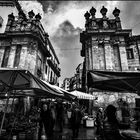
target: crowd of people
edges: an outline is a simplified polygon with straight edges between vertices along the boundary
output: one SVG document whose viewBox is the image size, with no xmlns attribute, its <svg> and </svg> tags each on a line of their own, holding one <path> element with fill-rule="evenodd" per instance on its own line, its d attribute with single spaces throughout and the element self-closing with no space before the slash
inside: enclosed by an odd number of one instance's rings
<svg viewBox="0 0 140 140">
<path fill-rule="evenodd" d="M 72 131 L 72 138 L 78 138 L 79 130 L 81 125 L 81 121 L 87 109 L 85 106 L 82 106 L 75 102 L 68 104 L 69 103 L 63 104 L 62 101 L 57 101 L 56 103 L 52 102 L 43 102 L 41 106 L 40 113 L 39 125 L 38 140 L 41 140 L 41 137 L 43 129 L 44 127 L 45 134 L 48 140 L 49 139 L 53 139 L 54 130 L 55 131 L 59 131 L 61 134 L 63 131 L 64 125 L 67 121 L 67 123 L 69 127 Z M 119 131 L 121 127 L 118 113 L 119 109 L 112 105 L 109 105 L 105 108 L 99 108 L 96 113 L 96 119 L 95 123 L 96 133 L 97 136 L 101 136 L 98 138 L 105 140 L 121 140 L 122 138 L 119 132 Z M 126 112 L 128 111 L 124 109 L 126 108 L 124 105 L 122 116 L 125 111 L 125 116 L 129 117 L 130 119 L 129 112 Z M 122 122 L 126 122 L 126 120 L 124 120 L 125 117 L 121 119 Z M 136 129 L 138 129 L 139 125 Z"/>
<path fill-rule="evenodd" d="M 79 104 L 72 102 L 74 103 L 68 104 L 66 104 L 64 105 L 61 100 L 60 102 L 59 100 L 55 103 L 50 101 L 44 102 L 41 104 L 40 111 L 39 128 L 38 136 L 38 140 L 41 140 L 41 136 L 42 136 L 43 129 L 45 130 L 45 134 L 48 140 L 49 139 L 53 139 L 54 134 L 53 136 L 54 131 L 63 132 L 63 127 L 66 120 L 64 119 L 67 119 L 67 122 L 72 131 L 72 136 L 73 138 L 77 138 L 79 133 L 79 130 L 82 118 L 84 113 L 86 109 L 87 108 L 79 105 Z M 68 116 L 68 112 L 69 110 L 70 114 Z M 67 115 L 67 117 L 64 116 Z"/>
</svg>

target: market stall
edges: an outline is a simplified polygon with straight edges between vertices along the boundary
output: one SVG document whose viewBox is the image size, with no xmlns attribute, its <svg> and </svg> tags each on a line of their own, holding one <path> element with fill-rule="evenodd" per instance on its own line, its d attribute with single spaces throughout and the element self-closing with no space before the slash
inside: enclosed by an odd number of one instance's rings
<svg viewBox="0 0 140 140">
<path fill-rule="evenodd" d="M 105 71 L 93 71 L 93 70 L 87 72 L 87 84 L 88 88 L 93 88 L 94 90 L 97 89 L 101 91 L 109 92 L 116 93 L 114 92 L 124 93 L 129 94 L 127 93 L 133 94 L 137 94 L 139 97 L 140 89 L 140 72 L 132 72 L 124 71 L 126 72 Z M 121 115 L 124 116 L 122 120 L 121 119 L 120 124 L 124 127 L 128 126 L 127 129 L 135 129 L 135 123 L 140 121 L 137 119 L 135 119 L 135 115 L 131 116 L 128 107 L 127 103 L 126 106 L 123 102 L 121 110 Z M 135 108 L 133 110 L 134 115 L 136 112 Z M 140 111 L 137 112 L 140 113 Z"/>
<path fill-rule="evenodd" d="M 76 96 L 79 100 L 79 103 L 84 105 L 87 106 L 87 109 L 89 105 L 89 101 L 91 101 L 95 100 L 95 97 L 93 95 L 79 91 L 75 90 L 70 92 L 71 94 Z M 84 127 L 94 127 L 94 124 L 95 118 L 87 113 L 85 113 L 85 114 L 82 120 L 83 120 L 83 123 Z"/>
<path fill-rule="evenodd" d="M 75 90 L 69 93 L 73 94 L 71 95 L 75 95 L 78 99 L 85 99 L 90 100 L 94 100 L 95 98 L 93 95 L 85 93 L 80 91 Z"/>
<path fill-rule="evenodd" d="M 29 133 L 33 137 L 32 133 L 36 134 L 37 129 L 38 125 L 37 121 L 39 112 L 38 113 L 37 103 L 35 103 L 35 100 L 39 100 L 41 98 L 64 98 L 64 94 L 61 92 L 50 86 L 49 86 L 33 75 L 28 71 L 27 70 L 11 69 L 0 69 L 0 98 L 5 101 L 4 105 L 5 105 L 3 110 L 0 115 L 1 119 L 0 136 L 6 131 L 7 132 L 10 138 L 10 135 L 18 135 L 19 137 L 24 134 L 24 135 L 29 136 Z"/>
</svg>

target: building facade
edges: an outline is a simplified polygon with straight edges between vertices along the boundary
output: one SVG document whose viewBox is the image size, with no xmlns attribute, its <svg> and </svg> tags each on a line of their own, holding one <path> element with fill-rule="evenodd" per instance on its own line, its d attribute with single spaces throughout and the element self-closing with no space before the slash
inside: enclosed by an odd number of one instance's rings
<svg viewBox="0 0 140 140">
<path fill-rule="evenodd" d="M 80 41 L 82 44 L 81 56 L 86 58 L 85 59 L 85 66 L 86 71 L 93 70 L 97 70 L 118 71 L 134 71 L 138 70 L 140 65 L 139 64 L 140 61 L 139 56 L 139 45 L 133 42 L 135 41 L 133 40 L 130 45 L 130 39 L 133 38 L 131 29 L 122 29 L 121 22 L 120 17 L 119 19 L 120 10 L 116 8 L 114 9 L 113 14 L 115 18 L 114 19 L 110 19 L 106 16 L 107 10 L 104 5 L 100 11 L 102 15 L 102 18 L 97 18 L 95 17 L 96 9 L 92 7 L 90 10 L 90 12 L 86 12 L 85 15 L 86 20 L 85 29 L 80 35 Z"/>
<path fill-rule="evenodd" d="M 63 88 L 65 90 L 69 91 L 70 89 L 70 78 L 65 78 L 63 81 L 62 89 Z"/>
<path fill-rule="evenodd" d="M 140 37 L 138 36 L 133 36 L 132 34 L 132 30 L 130 29 L 123 29 L 121 23 L 120 16 L 119 18 L 120 10 L 116 8 L 115 8 L 112 13 L 114 15 L 114 19 L 110 19 L 106 16 L 108 9 L 103 6 L 100 11 L 101 15 L 102 13 L 102 18 L 96 18 L 95 13 L 96 15 L 96 10 L 93 6 L 88 13 L 88 11 L 84 14 L 86 22 L 85 25 L 85 31 L 83 31 L 80 35 L 80 41 L 82 44 L 81 56 L 84 57 L 84 63 L 83 84 L 84 82 L 83 87 L 85 87 L 86 91 L 88 91 L 87 86 L 87 73 L 89 70 L 93 70 L 114 71 L 138 71 L 140 67 L 140 52 L 139 54 L 140 48 Z M 92 94 L 96 94 L 96 96 L 103 95 L 104 92 L 93 92 L 94 90 L 93 88 L 92 93 Z M 122 94 L 117 93 L 115 94 L 113 93 L 118 99 Z M 109 98 L 112 93 L 109 93 Z M 107 94 L 104 96 L 107 97 Z"/>
<path fill-rule="evenodd" d="M 76 72 L 74 76 L 70 78 L 65 78 L 63 82 L 63 87 L 65 90 L 74 91 L 72 90 L 77 90 L 84 91 L 82 88 L 82 84 L 83 70 L 83 63 L 81 63 L 77 66 L 76 71 Z"/>
<path fill-rule="evenodd" d="M 50 42 L 49 37 L 49 36 L 45 31 L 41 23 L 41 17 L 39 13 L 36 16 L 32 10 L 26 15 L 23 11 L 18 1 L 14 0 L 12 1 L 0 1 L 0 9 L 2 9 L 6 12 L 3 16 L 3 12 L 0 12 L 1 25 L 0 28 L 0 67 L 7 68 L 11 68 L 24 69 L 28 70 L 34 75 L 39 78 L 47 81 L 54 84 L 58 84 L 60 75 L 59 61 L 56 55 L 53 47 Z"/>
</svg>

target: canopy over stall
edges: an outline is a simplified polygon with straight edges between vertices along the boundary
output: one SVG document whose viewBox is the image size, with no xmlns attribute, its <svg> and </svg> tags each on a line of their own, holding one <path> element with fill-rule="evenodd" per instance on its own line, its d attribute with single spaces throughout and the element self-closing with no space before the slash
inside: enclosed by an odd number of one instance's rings
<svg viewBox="0 0 140 140">
<path fill-rule="evenodd" d="M 87 74 L 87 84 L 88 88 L 92 87 L 93 88 L 97 88 L 95 89 L 110 91 L 123 92 L 127 91 L 128 92 L 139 92 L 140 90 L 140 72 L 121 72 L 105 71 L 89 71 Z"/>
<path fill-rule="evenodd" d="M 16 95 L 20 95 L 36 96 L 43 97 L 41 96 L 50 97 L 54 97 L 59 96 L 57 97 L 62 97 L 65 95 L 61 92 L 60 92 L 57 90 L 46 84 L 39 79 L 37 78 L 28 71 L 27 70 L 11 69 L 2 69 L 1 67 L 0 72 L 0 95 L 8 91 L 10 91 L 10 94 L 11 96 L 13 92 L 11 91 L 15 90 L 16 91 Z"/>
<path fill-rule="evenodd" d="M 64 98 L 68 100 L 74 100 L 78 97 L 75 95 L 74 95 L 67 91 L 55 85 L 52 85 L 48 83 L 47 82 L 42 80 L 44 83 L 53 88 L 56 90 L 58 90 L 58 92 L 60 92 L 64 94 Z"/>
<path fill-rule="evenodd" d="M 64 93 L 60 91 L 39 79 L 32 74 L 30 72 L 26 70 L 16 69 L 10 69 L 0 68 L 0 96 L 5 96 L 7 93 L 7 99 L 5 108 L 1 123 L 0 130 L 0 136 L 1 134 L 3 125 L 7 108 L 9 99 L 9 97 L 14 96 L 12 97 L 19 96 L 27 96 L 44 97 L 48 97 L 52 98 L 54 97 L 65 98 Z"/>
<path fill-rule="evenodd" d="M 75 90 L 76 91 L 72 91 L 71 94 L 77 96 L 78 99 L 85 99 L 90 100 L 94 100 L 95 98 L 93 95 L 82 92 Z"/>
</svg>

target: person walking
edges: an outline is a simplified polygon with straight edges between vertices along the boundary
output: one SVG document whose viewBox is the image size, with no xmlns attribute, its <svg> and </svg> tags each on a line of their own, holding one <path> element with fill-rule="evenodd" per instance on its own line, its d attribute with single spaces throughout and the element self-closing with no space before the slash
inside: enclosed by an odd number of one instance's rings
<svg viewBox="0 0 140 140">
<path fill-rule="evenodd" d="M 96 125 L 97 127 L 96 134 L 99 135 L 102 133 L 102 127 L 103 123 L 102 125 L 103 121 L 103 114 L 102 110 L 104 109 L 100 108 L 99 108 L 97 112 L 96 119 Z"/>
<path fill-rule="evenodd" d="M 71 125 L 73 134 L 73 138 L 77 138 L 79 133 L 80 123 L 81 125 L 82 114 L 79 108 L 75 103 L 73 106 L 71 117 Z"/>
<path fill-rule="evenodd" d="M 53 138 L 53 126 L 54 122 L 53 124 L 53 119 L 51 111 L 49 107 L 49 104 L 45 103 L 44 102 L 41 108 L 40 117 L 39 125 L 38 140 L 41 140 L 41 138 L 43 127 L 44 126 L 46 136 L 48 140 L 52 140 Z"/>
<path fill-rule="evenodd" d="M 56 108 L 57 114 L 56 112 L 57 120 L 58 128 L 59 132 L 63 132 L 63 128 L 64 118 L 64 109 L 62 101 L 57 100 L 59 101 L 58 102 L 56 106 Z"/>
</svg>

